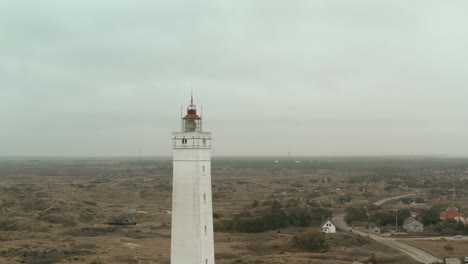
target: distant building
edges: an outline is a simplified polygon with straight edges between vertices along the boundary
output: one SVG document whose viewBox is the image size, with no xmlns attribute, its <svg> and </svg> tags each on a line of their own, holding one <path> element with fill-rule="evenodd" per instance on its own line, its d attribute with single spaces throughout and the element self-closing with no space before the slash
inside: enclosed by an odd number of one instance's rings
<svg viewBox="0 0 468 264">
<path fill-rule="evenodd" d="M 323 233 L 336 233 L 336 226 L 329 218 L 322 224 L 321 228 Z"/>
<path fill-rule="evenodd" d="M 451 206 L 453 207 L 449 207 L 445 210 L 440 212 L 440 219 L 443 220 L 450 219 L 454 220 L 459 221 L 461 220 L 462 216 L 458 209 L 458 208 Z"/>
<path fill-rule="evenodd" d="M 368 192 L 367 191 L 367 186 L 359 186 L 358 188 L 357 186 L 357 191 L 364 193 Z"/>
<path fill-rule="evenodd" d="M 463 263 L 460 259 L 456 258 L 445 258 L 444 262 L 446 263 L 444 264 L 463 264 Z"/>
<path fill-rule="evenodd" d="M 415 219 L 416 218 L 410 217 L 406 219 L 405 219 L 403 223 L 403 229 L 404 229 L 408 232 L 423 232 L 424 230 L 424 225 L 420 222 Z"/>
<path fill-rule="evenodd" d="M 340 204 L 341 202 L 342 204 L 351 202 L 351 200 L 352 200 L 350 195 L 343 195 L 341 196 L 340 196 L 338 200 L 339 200 Z"/>
<path fill-rule="evenodd" d="M 404 197 L 406 198 L 400 198 L 399 202 L 402 204 L 414 205 L 425 204 L 426 204 L 426 201 L 422 198 L 408 198 Z"/>
<path fill-rule="evenodd" d="M 369 223 L 369 232 L 373 234 L 379 234 L 381 233 L 381 229 L 378 227 L 376 223 L 371 223 L 373 222 Z"/>
</svg>

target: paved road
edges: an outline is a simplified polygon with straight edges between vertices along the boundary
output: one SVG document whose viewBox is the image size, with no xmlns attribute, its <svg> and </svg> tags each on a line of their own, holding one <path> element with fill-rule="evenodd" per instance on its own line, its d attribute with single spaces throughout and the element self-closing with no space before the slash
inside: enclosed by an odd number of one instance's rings
<svg viewBox="0 0 468 264">
<path fill-rule="evenodd" d="M 371 204 L 378 206 L 379 206 L 388 201 L 398 199 L 409 196 L 413 195 L 411 194 L 405 194 L 407 195 L 402 195 L 394 197 L 390 197 L 388 198 L 382 199 Z"/>
<path fill-rule="evenodd" d="M 333 216 L 333 220 L 337 227 L 343 230 L 352 230 L 352 232 L 360 235 L 368 237 L 380 243 L 388 246 L 398 250 L 408 255 L 417 261 L 426 264 L 440 262 L 442 263 L 442 260 L 424 251 L 397 241 L 393 238 L 389 238 L 377 236 L 372 234 L 370 234 L 353 229 L 348 226 L 344 220 L 344 214 Z"/>
<path fill-rule="evenodd" d="M 368 237 L 380 243 L 388 246 L 398 250 L 408 255 L 417 261 L 423 263 L 427 264 L 441 262 L 439 263 L 443 263 L 442 260 L 424 251 L 414 247 L 397 241 L 393 238 L 382 237 L 376 235 L 370 234 L 356 230 L 349 227 L 344 220 L 344 214 L 339 214 L 332 218 L 337 227 L 343 230 L 347 231 L 352 230 L 352 232 L 360 235 Z M 408 194 L 404 195 L 382 199 L 373 203 L 375 205 L 379 206 L 388 201 L 412 195 Z"/>
<path fill-rule="evenodd" d="M 404 240 L 440 240 L 442 239 L 452 241 L 468 241 L 468 236 L 464 236 L 461 238 L 454 238 L 454 236 L 432 236 L 430 237 L 411 237 L 399 238 L 395 238 L 393 239 Z"/>
</svg>

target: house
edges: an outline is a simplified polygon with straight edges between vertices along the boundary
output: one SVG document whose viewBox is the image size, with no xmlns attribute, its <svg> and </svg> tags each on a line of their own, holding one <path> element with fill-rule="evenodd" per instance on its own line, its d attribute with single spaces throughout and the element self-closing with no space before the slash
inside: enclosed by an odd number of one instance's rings
<svg viewBox="0 0 468 264">
<path fill-rule="evenodd" d="M 422 204 L 426 204 L 426 203 L 425 199 L 421 198 L 414 198 L 413 200 L 412 198 L 411 204 L 414 205 Z"/>
<path fill-rule="evenodd" d="M 359 186 L 358 188 L 357 186 L 357 191 L 364 193 L 368 192 L 367 191 L 367 186 Z"/>
<path fill-rule="evenodd" d="M 336 233 L 336 226 L 329 218 L 322 224 L 321 229 L 323 233 Z"/>
<path fill-rule="evenodd" d="M 381 229 L 377 226 L 377 224 L 371 222 L 370 224 L 369 222 L 369 233 L 374 234 L 379 234 L 381 233 Z"/>
<path fill-rule="evenodd" d="M 399 202 L 402 204 L 417 205 L 421 204 L 425 204 L 426 203 L 424 199 L 422 198 L 411 198 L 403 197 L 405 198 L 400 198 Z"/>
<path fill-rule="evenodd" d="M 424 228 L 424 225 L 420 222 L 415 219 L 416 218 L 410 217 L 406 219 L 405 219 L 403 223 L 403 228 L 408 232 L 423 232 Z"/>
<path fill-rule="evenodd" d="M 403 197 L 405 198 L 400 198 L 399 201 L 399 203 L 404 204 L 410 204 L 411 200 L 411 198 L 409 198 Z"/>
<path fill-rule="evenodd" d="M 441 211 L 439 215 L 441 220 L 452 219 L 460 222 L 463 217 L 460 213 L 458 208 L 457 208 L 453 206 L 452 207 L 448 207 L 446 210 L 442 211 Z"/>
<path fill-rule="evenodd" d="M 447 264 L 463 264 L 461 260 L 457 258 L 445 258 L 444 263 Z"/>
</svg>

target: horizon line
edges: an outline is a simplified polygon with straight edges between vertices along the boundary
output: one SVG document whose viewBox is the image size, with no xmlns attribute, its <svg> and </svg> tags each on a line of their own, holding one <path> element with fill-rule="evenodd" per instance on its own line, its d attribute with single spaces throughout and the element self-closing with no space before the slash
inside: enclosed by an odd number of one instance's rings
<svg viewBox="0 0 468 264">
<path fill-rule="evenodd" d="M 419 157 L 446 158 L 468 158 L 468 154 L 366 154 L 344 155 L 336 155 L 333 154 L 329 155 L 291 155 L 291 158 L 344 158 L 351 157 L 349 158 L 358 157 Z M 134 159 L 161 158 L 165 158 L 172 157 L 172 155 L 149 155 L 145 156 L 125 155 L 0 155 L 0 159 L 9 158 L 65 158 L 63 159 L 72 158 L 129 158 Z M 284 157 L 289 158 L 288 154 L 278 155 L 263 155 L 257 154 L 243 155 L 235 154 L 233 155 L 212 155 L 212 157 L 217 158 L 224 158 L 261 157 Z"/>
</svg>

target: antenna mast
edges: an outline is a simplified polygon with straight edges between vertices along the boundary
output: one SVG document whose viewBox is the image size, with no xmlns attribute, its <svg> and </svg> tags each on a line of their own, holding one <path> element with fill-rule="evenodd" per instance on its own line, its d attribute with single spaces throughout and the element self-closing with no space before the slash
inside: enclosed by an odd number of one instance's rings
<svg viewBox="0 0 468 264">
<path fill-rule="evenodd" d="M 191 88 L 191 106 L 193 106 L 193 88 Z"/>
</svg>

